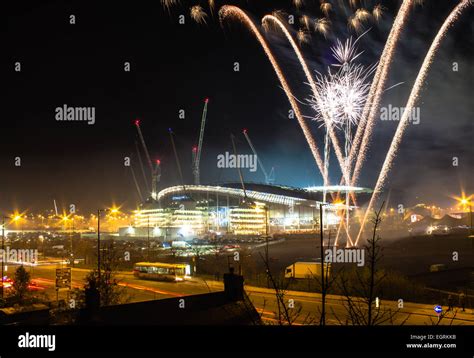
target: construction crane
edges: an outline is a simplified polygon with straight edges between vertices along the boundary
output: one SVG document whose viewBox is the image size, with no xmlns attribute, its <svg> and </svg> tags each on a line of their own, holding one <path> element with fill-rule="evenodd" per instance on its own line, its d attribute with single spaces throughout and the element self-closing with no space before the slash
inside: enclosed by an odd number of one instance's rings
<svg viewBox="0 0 474 358">
<path fill-rule="evenodd" d="M 155 167 L 153 168 L 152 177 L 152 198 L 157 201 L 158 189 L 158 184 L 160 180 L 161 176 L 161 162 L 158 158 L 155 162 Z"/>
<path fill-rule="evenodd" d="M 238 166 L 237 165 L 238 174 L 239 172 L 239 177 L 243 192 L 244 196 L 244 198 L 241 204 L 247 205 L 251 205 L 254 203 L 251 201 L 249 201 L 247 197 L 245 185 L 242 172 L 240 167 Z M 232 133 L 231 135 L 231 140 L 235 157 L 237 158 L 237 152 L 235 142 L 235 137 Z"/>
<path fill-rule="evenodd" d="M 132 163 L 130 166 L 130 168 L 132 176 L 132 178 L 136 187 L 137 191 L 140 201 L 141 202 L 143 202 L 143 197 L 137 180 L 133 167 Z M 132 155 L 129 156 L 132 157 Z"/>
<path fill-rule="evenodd" d="M 143 147 L 144 152 L 150 169 L 150 172 L 153 172 L 153 168 L 152 161 L 149 154 L 146 144 L 144 140 L 140 126 L 140 120 L 136 119 L 138 120 L 135 120 L 135 125 L 137 129 L 141 143 Z"/>
<path fill-rule="evenodd" d="M 270 184 L 274 183 L 275 179 L 274 176 L 274 168 L 270 169 L 272 170 L 268 174 L 264 167 L 248 135 L 248 133 L 247 129 L 243 129 L 243 133 L 251 149 L 257 159 L 259 165 L 264 175 L 266 184 Z"/>
<path fill-rule="evenodd" d="M 147 177 L 143 163 L 142 158 L 140 151 L 139 146 L 137 141 L 135 141 L 135 145 L 137 154 L 138 160 L 145 185 L 147 193 L 148 192 L 150 192 L 149 182 Z"/>
<path fill-rule="evenodd" d="M 204 106 L 202 114 L 200 132 L 199 136 L 198 145 L 193 147 L 192 152 L 192 169 L 194 177 L 194 184 L 199 186 L 200 182 L 200 160 L 202 148 L 203 139 L 204 135 L 206 118 L 207 114 L 207 109 L 209 98 L 204 99 Z"/>
<path fill-rule="evenodd" d="M 169 132 L 173 150 L 177 166 L 179 175 L 183 189 L 183 190 L 186 195 L 186 188 L 184 183 L 184 179 L 182 173 L 181 167 L 178 155 L 175 144 L 174 139 L 174 133 L 170 127 L 168 130 Z"/>
<path fill-rule="evenodd" d="M 135 120 L 135 124 L 147 161 L 151 174 L 151 195 L 152 199 L 157 200 L 157 194 L 158 184 L 160 180 L 161 176 L 161 164 L 160 160 L 156 160 L 154 167 L 152 161 L 141 130 L 140 125 L 140 120 Z M 147 181 L 146 183 L 147 189 L 148 187 Z M 141 161 L 139 152 L 138 154 Z M 146 177 L 145 180 L 146 182 Z"/>
</svg>

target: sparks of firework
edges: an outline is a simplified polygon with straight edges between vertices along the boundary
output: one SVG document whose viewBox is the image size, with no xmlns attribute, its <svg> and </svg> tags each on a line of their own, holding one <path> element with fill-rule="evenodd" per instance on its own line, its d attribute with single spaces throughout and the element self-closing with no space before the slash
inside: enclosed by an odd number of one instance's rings
<svg viewBox="0 0 474 358">
<path fill-rule="evenodd" d="M 351 182 L 354 185 L 358 180 L 361 169 L 367 155 L 369 145 L 377 117 L 376 114 L 378 110 L 382 95 L 388 75 L 389 70 L 392 63 L 396 47 L 409 14 L 414 0 L 404 0 L 398 12 L 391 29 L 379 62 L 369 94 L 363 114 L 363 119 L 360 126 L 358 126 L 354 141 L 354 147 L 353 154 L 349 162 L 357 158 Z"/>
<path fill-rule="evenodd" d="M 357 184 L 361 169 L 367 155 L 367 150 L 375 122 L 375 115 L 379 105 L 387 77 L 394 55 L 396 46 L 400 38 L 401 33 L 409 14 L 409 10 L 413 5 L 413 0 L 404 0 L 397 14 L 382 53 L 369 93 L 362 116 L 356 131 L 351 148 L 348 164 L 349 169 L 351 167 L 354 160 L 357 159 L 351 180 L 351 185 Z M 341 177 L 341 184 L 346 180 Z M 335 241 L 338 242 L 338 234 Z"/>
<path fill-rule="evenodd" d="M 316 79 L 319 93 L 321 93 L 321 101 L 309 100 L 316 113 L 315 119 L 321 121 L 325 112 L 331 120 L 331 124 L 337 127 L 347 124 L 351 126 L 356 125 L 360 120 L 370 86 L 369 79 L 376 67 L 372 66 L 365 68 L 362 64 L 347 63 L 336 72 L 329 70 L 327 75 L 317 74 Z"/>
<path fill-rule="evenodd" d="M 355 18 L 361 22 L 363 22 L 369 20 L 371 16 L 371 13 L 367 10 L 363 8 L 360 8 L 356 10 L 355 14 Z"/>
<path fill-rule="evenodd" d="M 325 18 L 317 18 L 314 23 L 314 27 L 315 31 L 321 34 L 326 38 L 329 32 L 330 27 L 331 23 L 329 19 Z"/>
<path fill-rule="evenodd" d="M 283 33 L 287 39 L 294 51 L 302 68 L 308 82 L 311 88 L 313 95 L 315 101 L 320 101 L 320 95 L 317 89 L 315 82 L 304 57 L 285 25 L 285 21 L 274 15 L 265 15 L 262 20 L 262 24 L 267 27 L 270 22 L 276 25 Z M 330 119 L 325 115 L 324 117 L 327 123 L 326 127 L 328 130 L 331 141 L 334 146 L 335 152 L 341 171 L 348 182 L 350 181 L 349 174 L 346 170 L 343 157 L 337 136 L 336 136 L 335 132 L 330 124 Z M 325 183 L 329 183 L 326 173 L 326 171 L 321 171 Z M 313 143 L 310 143 L 310 148 L 312 148 Z M 317 157 L 313 152 L 313 156 Z"/>
<path fill-rule="evenodd" d="M 300 8 L 304 5 L 304 0 L 293 0 L 293 3 L 295 7 L 299 9 Z"/>
<path fill-rule="evenodd" d="M 352 37 L 348 38 L 344 43 L 338 39 L 336 41 L 336 45 L 332 46 L 331 49 L 334 58 L 336 59 L 337 63 L 334 63 L 333 66 L 343 66 L 350 63 L 359 57 L 363 52 L 358 52 L 356 45 L 360 38 L 365 35 L 366 32 L 360 36 L 354 41 L 353 41 Z"/>
<path fill-rule="evenodd" d="M 229 5 L 223 5 L 219 11 L 220 19 L 222 23 L 226 18 L 231 17 L 237 19 L 248 27 L 255 36 L 262 47 L 270 62 L 290 103 L 307 142 L 317 165 L 325 180 L 323 162 L 318 147 L 306 122 L 299 108 L 298 104 L 278 63 L 270 48 L 262 35 L 256 26 L 246 13 L 238 7 Z"/>
<path fill-rule="evenodd" d="M 361 32 L 363 27 L 361 21 L 357 18 L 355 14 L 353 15 L 351 15 L 348 19 L 348 27 L 352 29 L 357 33 Z"/>
<path fill-rule="evenodd" d="M 372 11 L 372 15 L 376 21 L 380 21 L 380 20 L 382 17 L 383 13 L 385 9 L 381 4 L 376 4 Z"/>
<path fill-rule="evenodd" d="M 177 5 L 178 1 L 179 0 L 161 0 L 162 6 L 169 10 L 171 7 Z"/>
<path fill-rule="evenodd" d="M 330 11 L 331 11 L 332 7 L 331 3 L 327 2 L 322 2 L 320 6 L 320 9 L 327 17 Z"/>
<path fill-rule="evenodd" d="M 391 167 L 403 135 L 409 121 L 411 111 L 417 100 L 426 78 L 431 65 L 438 50 L 442 40 L 446 35 L 448 30 L 460 16 L 462 12 L 472 4 L 470 0 L 463 0 L 455 7 L 446 19 L 439 30 L 428 51 L 423 62 L 416 79 L 403 114 L 391 143 L 390 147 L 385 159 L 376 184 L 357 237 L 355 245 L 357 245 L 363 231 L 366 220 L 385 183 L 389 171 Z"/>
<path fill-rule="evenodd" d="M 305 29 L 309 31 L 311 27 L 311 21 L 309 17 L 310 16 L 304 15 L 303 14 L 300 18 L 300 23 Z"/>
<path fill-rule="evenodd" d="M 356 45 L 360 38 L 366 34 L 364 33 L 354 41 L 351 37 L 344 42 L 337 39 L 336 44 L 330 48 L 336 62 L 331 65 L 339 69 L 335 72 L 331 71 L 331 68 L 328 69 L 328 75 L 323 75 L 318 72 L 316 77 L 317 81 L 318 92 L 322 94 L 321 101 L 310 100 L 311 105 L 317 114 L 316 119 L 322 120 L 325 112 L 329 117 L 332 125 L 338 126 L 348 122 L 351 125 L 356 125 L 360 119 L 362 114 L 370 87 L 369 79 L 375 70 L 376 66 L 370 66 L 366 68 L 360 64 L 353 63 L 363 52 L 358 52 Z"/>
<path fill-rule="evenodd" d="M 303 29 L 299 29 L 297 33 L 297 38 L 300 44 L 307 43 L 309 43 L 310 39 L 310 36 L 308 32 Z"/>
<path fill-rule="evenodd" d="M 190 12 L 191 18 L 199 24 L 206 24 L 206 19 L 207 15 L 203 9 L 200 5 L 196 5 L 191 7 Z"/>
</svg>

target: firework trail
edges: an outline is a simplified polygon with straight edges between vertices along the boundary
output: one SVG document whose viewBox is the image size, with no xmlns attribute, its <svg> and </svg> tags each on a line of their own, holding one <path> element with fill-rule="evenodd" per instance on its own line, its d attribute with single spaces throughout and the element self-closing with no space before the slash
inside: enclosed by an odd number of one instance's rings
<svg viewBox="0 0 474 358">
<path fill-rule="evenodd" d="M 331 127 L 326 126 L 325 147 L 324 155 L 325 163 L 325 170 L 328 171 L 329 159 L 328 134 L 330 128 L 335 127 L 343 126 L 346 121 L 345 132 L 345 148 L 344 167 L 349 177 L 350 175 L 350 168 L 348 165 L 348 157 L 350 150 L 349 144 L 352 140 L 350 130 L 350 126 L 355 124 L 359 121 L 369 88 L 368 79 L 374 72 L 375 67 L 371 66 L 366 69 L 362 66 L 353 63 L 363 52 L 357 53 L 356 45 L 360 38 L 366 34 L 364 33 L 353 42 L 352 37 L 348 39 L 343 43 L 339 39 L 331 49 L 336 62 L 331 66 L 339 68 L 334 75 L 329 68 L 327 77 L 318 73 L 316 78 L 317 88 L 317 92 L 322 94 L 319 101 L 315 100 L 315 96 L 308 100 L 316 114 L 314 119 L 319 121 L 324 120 L 328 117 L 328 122 Z M 351 197 L 355 205 L 355 197 L 353 192 L 346 191 L 346 200 Z M 323 195 L 324 201 L 327 195 L 324 190 Z"/>
<path fill-rule="evenodd" d="M 309 101 L 316 113 L 315 120 L 321 120 L 321 113 L 328 114 L 331 120 L 331 124 L 335 126 L 343 129 L 345 140 L 345 163 L 346 171 L 350 171 L 348 164 L 349 155 L 351 150 L 352 136 L 352 126 L 357 125 L 361 116 L 370 86 L 368 80 L 375 70 L 374 65 L 367 68 L 359 64 L 355 64 L 354 60 L 362 54 L 357 52 L 356 44 L 360 37 L 353 43 L 351 38 L 347 39 L 344 44 L 339 40 L 331 49 L 335 58 L 337 63 L 331 65 L 339 68 L 337 72 L 333 74 L 330 67 L 326 76 L 318 74 L 317 79 L 317 84 L 319 92 L 323 94 L 321 102 Z M 354 196 L 349 190 L 346 190 L 346 207 L 348 208 L 350 204 L 350 196 Z M 347 232 L 349 232 L 349 210 L 345 211 Z M 325 160 L 326 162 L 328 156 L 327 147 L 325 147 Z M 354 244 L 348 234 L 348 243 Z M 327 170 L 328 163 L 325 162 L 325 170 Z M 323 196 L 325 199 L 325 192 Z"/>
<path fill-rule="evenodd" d="M 353 141 L 353 144 L 349 158 L 349 165 L 352 169 L 353 160 L 357 157 L 356 163 L 352 178 L 351 185 L 356 185 L 359 176 L 361 167 L 366 157 L 368 143 L 372 133 L 375 122 L 375 114 L 378 109 L 381 98 L 387 77 L 394 55 L 396 46 L 399 40 L 403 28 L 409 15 L 409 11 L 413 4 L 413 0 L 404 0 L 398 12 L 386 42 L 376 70 L 362 116 Z M 360 141 L 362 142 L 359 150 Z"/>
<path fill-rule="evenodd" d="M 207 15 L 204 11 L 202 7 L 200 5 L 196 5 L 192 7 L 191 6 L 190 13 L 191 17 L 196 23 L 201 24 L 206 24 L 206 19 Z"/>
<path fill-rule="evenodd" d="M 323 163 L 316 144 L 306 123 L 301 113 L 297 103 L 285 78 L 277 61 L 276 60 L 267 43 L 258 29 L 253 22 L 243 10 L 235 6 L 225 5 L 218 11 L 222 22 L 226 17 L 233 17 L 239 20 L 247 26 L 255 36 L 261 45 L 265 53 L 270 61 L 288 99 L 295 114 L 306 139 L 309 145 L 314 158 L 319 169 L 325 181 L 327 181 L 324 171 Z"/>
<path fill-rule="evenodd" d="M 364 109 L 363 113 L 355 134 L 348 162 L 349 170 L 351 170 L 354 160 L 357 159 L 351 182 L 352 186 L 356 185 L 360 172 L 361 167 L 365 159 L 367 151 L 367 144 L 370 138 L 375 122 L 375 111 L 370 111 L 372 107 L 378 107 L 389 70 L 395 51 L 396 46 L 399 40 L 402 30 L 407 19 L 414 0 L 404 0 L 398 12 L 391 29 L 382 53 L 370 88 L 369 93 Z M 344 183 L 344 178 L 341 178 L 340 184 Z M 362 140 L 362 145 L 360 149 L 358 148 Z M 372 113 L 370 117 L 368 113 Z"/>
<path fill-rule="evenodd" d="M 309 84 L 312 90 L 315 101 L 320 103 L 321 99 L 316 84 L 305 60 L 300 50 L 283 22 L 277 17 L 273 15 L 265 15 L 262 20 L 264 27 L 266 23 L 271 21 L 279 27 L 288 40 L 298 58 Z M 331 125 L 330 118 L 324 113 L 324 121 L 329 131 L 330 135 L 340 167 L 344 177 L 350 182 L 350 176 L 346 169 L 344 160 L 337 137 Z M 328 183 L 327 178 L 324 174 L 325 179 L 325 183 Z M 324 173 L 323 169 L 321 173 Z"/>
<path fill-rule="evenodd" d="M 379 175 L 376 185 L 367 209 L 365 213 L 355 245 L 357 245 L 361 235 L 369 213 L 385 183 L 386 178 L 396 154 L 401 140 L 410 118 L 411 111 L 417 100 L 431 65 L 443 39 L 446 35 L 448 30 L 456 21 L 464 10 L 471 5 L 470 0 L 463 0 L 454 8 L 441 27 L 432 43 L 426 55 L 418 74 L 411 92 L 403 114 L 399 123 L 395 134 Z"/>
</svg>

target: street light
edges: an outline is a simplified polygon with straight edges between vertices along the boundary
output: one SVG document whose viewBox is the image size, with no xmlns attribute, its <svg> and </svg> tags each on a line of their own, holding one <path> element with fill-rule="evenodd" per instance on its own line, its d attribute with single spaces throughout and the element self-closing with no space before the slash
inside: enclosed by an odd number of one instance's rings
<svg viewBox="0 0 474 358">
<path fill-rule="evenodd" d="M 269 276 L 270 267 L 269 258 L 269 244 L 268 240 L 269 236 L 268 213 L 268 209 L 267 205 L 263 204 L 264 205 L 251 201 L 245 201 L 245 199 L 244 198 L 243 205 L 255 210 L 257 213 L 263 210 L 265 214 L 265 261 L 267 272 L 267 287 L 270 287 Z"/>
<path fill-rule="evenodd" d="M 97 251 L 97 257 L 98 255 L 97 264 L 98 277 L 99 283 L 101 278 L 100 259 L 100 221 L 101 213 L 105 212 L 109 212 L 112 210 L 110 209 L 98 209 L 97 212 L 97 225 L 98 231 L 97 229 L 98 234 Z"/>
<path fill-rule="evenodd" d="M 71 223 L 69 230 L 70 242 L 70 253 L 69 257 L 70 261 L 70 266 L 73 267 L 74 265 L 73 243 L 74 221 L 74 217 L 69 218 L 69 216 L 65 215 L 62 219 L 65 223 L 65 229 L 67 232 L 67 222 L 70 221 Z"/>
<path fill-rule="evenodd" d="M 468 207 L 469 209 L 470 217 L 469 236 L 470 240 L 471 239 L 473 250 L 474 248 L 474 236 L 472 231 L 473 227 L 472 206 L 472 199 L 473 195 L 468 196 L 467 198 L 463 192 L 461 197 L 456 197 L 456 199 L 460 204 L 462 206 L 462 210 L 465 211 Z"/>
<path fill-rule="evenodd" d="M 98 262 L 97 266 L 98 276 L 99 282 L 101 277 L 100 260 L 100 221 L 101 213 L 103 213 L 108 212 L 112 214 L 116 214 L 120 212 L 120 207 L 113 206 L 112 208 L 108 208 L 98 209 L 97 212 L 97 225 L 98 231 L 97 229 L 98 237 L 98 245 L 97 252 L 98 258 L 97 262 Z"/>
<path fill-rule="evenodd" d="M 2 245 L 1 270 L 1 277 L 0 275 L 1 283 L 1 297 L 3 300 L 4 296 L 4 271 L 5 251 L 4 243 L 5 237 L 5 232 L 4 234 L 5 228 L 5 219 L 10 219 L 15 222 L 16 222 L 21 219 L 21 215 L 16 215 L 12 217 L 3 215 L 2 218 Z"/>
<path fill-rule="evenodd" d="M 323 225 L 323 207 L 330 205 L 327 203 L 319 203 L 320 213 L 320 245 L 321 267 L 321 285 L 322 303 L 321 320 L 320 324 L 325 326 L 325 298 L 326 294 L 325 281 L 324 258 L 324 248 Z"/>
</svg>

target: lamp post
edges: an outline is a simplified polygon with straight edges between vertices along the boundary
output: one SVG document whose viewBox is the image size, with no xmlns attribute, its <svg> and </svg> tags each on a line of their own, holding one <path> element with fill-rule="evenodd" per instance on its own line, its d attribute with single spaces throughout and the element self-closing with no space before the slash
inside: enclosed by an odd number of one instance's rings
<svg viewBox="0 0 474 358">
<path fill-rule="evenodd" d="M 97 263 L 98 279 L 100 283 L 101 275 L 101 268 L 100 263 L 101 259 L 100 236 L 100 221 L 101 213 L 110 211 L 110 209 L 98 209 L 97 212 L 97 230 L 98 234 L 97 249 L 97 258 L 98 256 Z"/>
<path fill-rule="evenodd" d="M 5 258 L 4 239 L 4 232 L 5 222 L 5 218 L 9 218 L 8 217 L 2 216 L 2 255 L 1 260 L 2 258 L 1 267 L 1 278 L 0 276 L 1 282 L 1 297 L 3 300 L 4 296 L 4 280 L 3 282 L 4 274 L 4 262 Z"/>
<path fill-rule="evenodd" d="M 323 220 L 323 207 L 329 205 L 327 204 L 320 203 L 319 205 L 320 223 L 320 246 L 321 268 L 321 285 L 322 303 L 321 316 L 320 325 L 325 325 L 325 303 L 326 293 L 325 280 L 324 257 L 324 247 Z"/>
<path fill-rule="evenodd" d="M 269 257 L 269 245 L 268 238 L 269 234 L 268 215 L 268 209 L 266 205 L 264 206 L 265 218 L 265 241 L 266 245 L 265 252 L 266 259 L 268 270 L 270 270 Z M 267 274 L 267 289 L 270 285 L 269 280 L 269 276 Z"/>
<path fill-rule="evenodd" d="M 70 230 L 71 228 L 70 237 L 70 263 L 71 267 L 74 267 L 74 261 L 73 244 L 73 239 L 75 227 L 74 222 L 74 217 L 72 217 L 71 220 L 71 225 Z"/>
</svg>

